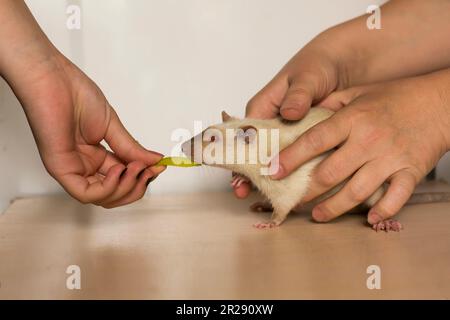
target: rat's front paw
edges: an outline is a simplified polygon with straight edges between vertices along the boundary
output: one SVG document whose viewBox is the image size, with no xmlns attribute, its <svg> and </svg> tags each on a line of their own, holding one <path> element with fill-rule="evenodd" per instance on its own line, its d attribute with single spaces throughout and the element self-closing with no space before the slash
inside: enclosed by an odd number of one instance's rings
<svg viewBox="0 0 450 320">
<path fill-rule="evenodd" d="M 279 226 L 279 224 L 275 222 L 271 221 L 267 222 L 263 222 L 255 223 L 253 226 L 258 229 L 269 229 L 274 228 Z"/>
<path fill-rule="evenodd" d="M 402 230 L 404 228 L 403 227 L 400 222 L 397 221 L 393 219 L 388 219 L 383 221 L 382 221 L 375 224 L 372 227 L 376 232 L 385 230 L 385 232 L 394 231 L 398 232 Z"/>
<path fill-rule="evenodd" d="M 238 174 L 237 174 L 233 176 L 231 182 L 231 186 L 234 188 L 238 188 L 241 184 L 245 182 L 246 183 L 250 183 L 250 180 L 246 177 L 242 175 Z"/>
</svg>

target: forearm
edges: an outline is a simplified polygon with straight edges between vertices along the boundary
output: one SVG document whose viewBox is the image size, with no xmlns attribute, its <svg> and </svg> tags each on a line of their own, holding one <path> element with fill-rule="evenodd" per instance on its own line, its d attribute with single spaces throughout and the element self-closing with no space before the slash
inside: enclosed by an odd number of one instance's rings
<svg viewBox="0 0 450 320">
<path fill-rule="evenodd" d="M 317 37 L 318 41 L 331 48 L 330 54 L 335 54 L 335 59 L 341 70 L 339 70 L 342 75 L 341 86 L 346 87 L 394 79 L 426 73 L 444 68 L 450 67 L 450 40 L 449 36 L 450 24 L 450 0 L 393 0 L 381 7 L 381 29 L 369 30 L 366 25 L 367 15 L 355 19 L 330 29 Z"/>
<path fill-rule="evenodd" d="M 40 76 L 40 70 L 48 70 L 49 64 L 51 64 L 58 52 L 43 32 L 39 26 L 24 2 L 20 0 L 0 0 L 0 20 L 2 25 L 0 29 L 0 75 L 5 78 L 14 90 L 18 90 L 18 82 L 30 84 Z"/>
</svg>

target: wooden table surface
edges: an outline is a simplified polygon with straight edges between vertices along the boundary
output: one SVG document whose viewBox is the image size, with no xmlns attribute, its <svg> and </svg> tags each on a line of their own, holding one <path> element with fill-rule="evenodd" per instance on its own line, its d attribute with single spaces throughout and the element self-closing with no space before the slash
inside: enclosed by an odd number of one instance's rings
<svg viewBox="0 0 450 320">
<path fill-rule="evenodd" d="M 176 196 L 153 196 L 128 207 L 111 210 L 80 204 L 66 197 L 41 197 L 16 200 L 0 219 L 0 299 L 7 299 L 231 299 L 333 299 L 450 298 L 450 204 L 430 204 L 405 207 L 398 217 L 406 229 L 399 233 L 376 233 L 366 225 L 364 215 L 350 214 L 328 224 L 313 223 L 308 213 L 292 215 L 282 227 L 271 230 L 259 230 L 252 228 L 252 223 L 267 218 L 270 214 L 249 212 L 250 199 L 243 201 L 236 200 L 230 192 Z M 66 268 L 71 265 L 78 265 L 81 271 L 81 290 L 69 290 L 66 286 Z M 381 289 L 369 290 L 366 285 L 367 267 L 375 264 L 381 269 Z"/>
</svg>

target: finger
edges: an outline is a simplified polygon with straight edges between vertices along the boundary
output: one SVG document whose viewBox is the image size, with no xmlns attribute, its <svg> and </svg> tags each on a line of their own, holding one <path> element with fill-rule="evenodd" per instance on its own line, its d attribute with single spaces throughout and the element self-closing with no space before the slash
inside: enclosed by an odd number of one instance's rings
<svg viewBox="0 0 450 320">
<path fill-rule="evenodd" d="M 90 176 L 86 178 L 89 184 L 92 184 L 98 182 L 102 182 L 104 180 L 104 176 L 99 174 L 94 174 L 96 175 Z"/>
<path fill-rule="evenodd" d="M 150 183 L 157 179 L 160 173 L 164 171 L 166 167 L 158 166 L 154 166 L 146 169 L 140 177 L 136 185 L 131 192 L 126 195 L 120 199 L 103 205 L 106 208 L 110 208 L 122 206 L 132 203 L 140 199 L 144 196 L 147 189 Z"/>
<path fill-rule="evenodd" d="M 250 118 L 269 119 L 276 117 L 279 113 L 279 109 L 282 101 L 288 89 L 288 81 L 286 75 L 279 74 L 271 81 L 250 100 L 247 105 L 246 110 L 246 117 Z"/>
<path fill-rule="evenodd" d="M 130 192 L 119 199 L 115 200 L 116 201 L 109 202 L 102 204 L 103 207 L 108 209 L 122 206 L 130 204 L 137 201 L 143 197 L 150 183 L 158 177 L 149 169 L 145 169 L 139 178 L 134 188 Z"/>
<path fill-rule="evenodd" d="M 335 112 L 343 108 L 346 104 L 342 101 L 341 92 L 337 92 L 331 94 L 326 98 L 319 103 L 320 106 L 331 110 L 336 111 Z"/>
<path fill-rule="evenodd" d="M 145 163 L 139 161 L 135 161 L 128 164 L 126 170 L 121 174 L 120 178 L 120 182 L 117 187 L 115 191 L 109 196 L 96 203 L 98 205 L 102 205 L 106 203 L 110 203 L 122 198 L 126 195 L 131 192 L 131 190 L 135 187 L 144 171 L 147 167 Z"/>
<path fill-rule="evenodd" d="M 165 171 L 167 167 L 165 166 L 152 166 L 148 168 L 153 172 L 154 175 L 158 175 L 158 176 L 163 172 Z"/>
<path fill-rule="evenodd" d="M 107 175 L 106 174 L 111 167 L 118 164 L 124 164 L 112 153 L 113 152 L 107 151 L 106 156 L 102 164 L 98 170 L 99 173 L 103 175 Z"/>
<path fill-rule="evenodd" d="M 368 217 L 368 221 L 371 225 L 387 219 L 395 215 L 405 204 L 411 196 L 417 183 L 416 179 L 413 174 L 412 174 L 406 170 L 401 170 L 392 176 L 389 186 L 385 194 L 374 206 L 369 212 Z"/>
<path fill-rule="evenodd" d="M 148 165 L 156 164 L 162 157 L 162 155 L 153 151 L 146 150 L 135 140 L 125 128 L 121 122 L 118 116 L 112 107 L 110 107 L 111 112 L 109 125 L 105 137 L 106 141 L 116 155 L 121 159 L 127 162 L 137 161 L 141 161 Z"/>
<path fill-rule="evenodd" d="M 321 78 L 319 73 L 309 72 L 302 72 L 291 80 L 289 84 L 289 87 L 282 102 L 280 110 L 282 117 L 288 120 L 298 120 L 304 117 L 304 116 L 308 111 L 312 104 L 318 97 L 318 91 L 321 86 Z"/>
<path fill-rule="evenodd" d="M 343 187 L 341 190 L 315 207 L 312 213 L 314 220 L 321 222 L 329 221 L 347 212 L 368 199 L 383 184 L 390 174 L 385 167 L 375 162 L 370 162 L 365 165 L 359 170 L 355 174 Z"/>
<path fill-rule="evenodd" d="M 57 179 L 67 192 L 82 203 L 93 203 L 101 200 L 107 197 L 113 193 L 119 184 L 121 174 L 127 168 L 123 165 L 119 164 L 110 168 L 102 182 L 100 179 L 96 182 L 92 183 L 85 177 L 77 174 L 67 174 Z"/>
<path fill-rule="evenodd" d="M 318 124 L 307 131 L 291 145 L 280 152 L 278 162 L 278 171 L 270 177 L 277 180 L 286 177 L 301 165 L 310 160 L 326 152 L 340 144 L 347 139 L 350 129 L 341 118 L 338 113 L 337 113 L 330 118 Z"/>
<path fill-rule="evenodd" d="M 326 192 L 353 175 L 356 171 L 362 167 L 366 161 L 364 156 L 357 146 L 354 145 L 347 142 L 319 164 L 313 172 L 308 193 L 304 198 L 304 201 L 309 201 Z M 355 157 L 355 154 L 359 154 L 362 156 Z"/>
</svg>

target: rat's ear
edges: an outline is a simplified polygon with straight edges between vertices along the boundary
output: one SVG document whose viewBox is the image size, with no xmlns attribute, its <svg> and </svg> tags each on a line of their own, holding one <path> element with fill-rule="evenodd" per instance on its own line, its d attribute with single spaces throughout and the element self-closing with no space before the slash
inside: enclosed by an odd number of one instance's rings
<svg viewBox="0 0 450 320">
<path fill-rule="evenodd" d="M 225 122 L 229 121 L 232 117 L 229 115 L 224 111 L 222 111 L 222 121 Z"/>
</svg>

